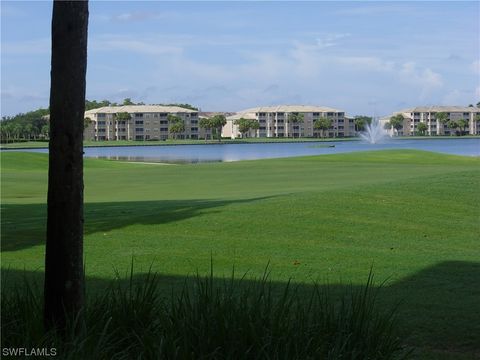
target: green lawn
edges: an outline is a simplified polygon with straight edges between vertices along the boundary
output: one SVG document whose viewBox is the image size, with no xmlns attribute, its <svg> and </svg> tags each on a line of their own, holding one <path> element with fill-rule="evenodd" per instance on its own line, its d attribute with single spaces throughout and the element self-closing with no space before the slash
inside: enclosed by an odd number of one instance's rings
<svg viewBox="0 0 480 360">
<path fill-rule="evenodd" d="M 137 273 L 146 272 L 150 265 L 163 276 L 166 288 L 183 282 L 186 275 L 208 271 L 213 256 L 216 275 L 230 274 L 233 264 L 239 274 L 249 271 L 250 276 L 259 276 L 269 261 L 274 281 L 290 280 L 307 286 L 313 281 L 329 282 L 335 290 L 364 283 L 372 265 L 378 282 L 386 280 L 381 301 L 391 306 L 401 300 L 399 320 L 404 328 L 407 343 L 420 349 L 420 358 L 463 359 L 473 358 L 476 344 L 480 335 L 480 221 L 480 159 L 408 150 L 395 150 L 268 160 L 166 166 L 87 159 L 85 163 L 85 243 L 86 273 L 91 291 L 113 276 L 115 268 L 123 272 L 128 270 L 133 255 Z M 47 156 L 43 154 L 1 152 L 2 226 L 2 268 L 14 276 L 24 270 L 27 275 L 41 279 L 43 266 L 46 202 Z"/>
</svg>

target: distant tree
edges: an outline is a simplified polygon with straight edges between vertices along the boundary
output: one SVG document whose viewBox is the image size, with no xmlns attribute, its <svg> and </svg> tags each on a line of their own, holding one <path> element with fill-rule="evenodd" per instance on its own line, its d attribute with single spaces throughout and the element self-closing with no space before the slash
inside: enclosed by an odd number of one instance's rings
<svg viewBox="0 0 480 360">
<path fill-rule="evenodd" d="M 11 122 L 7 122 L 4 120 L 2 120 L 0 128 L 1 130 L 2 137 L 2 141 L 9 142 L 12 136 L 12 129 L 13 125 Z"/>
<path fill-rule="evenodd" d="M 17 124 L 13 123 L 14 122 L 10 122 L 4 125 L 6 129 L 7 133 L 8 140 L 14 141 L 15 137 L 15 135 Z"/>
<path fill-rule="evenodd" d="M 355 126 L 355 131 L 361 131 L 365 130 L 365 126 L 368 124 L 371 124 L 372 120 L 372 117 L 364 116 L 355 116 L 354 122 Z"/>
<path fill-rule="evenodd" d="M 238 129 L 242 136 L 243 139 L 249 131 L 252 130 L 257 129 L 259 128 L 259 124 L 256 120 L 242 118 L 235 120 L 234 124 L 235 123 L 238 127 Z"/>
<path fill-rule="evenodd" d="M 75 319 L 76 323 L 81 327 L 84 302 L 83 231 L 83 130 L 84 124 L 87 53 L 88 1 L 65 1 L 55 0 L 53 4 L 53 10 L 51 31 L 50 132 L 47 208 L 47 226 L 45 258 L 44 307 L 44 324 L 47 331 L 54 329 L 62 332 L 65 328 L 68 319 Z"/>
<path fill-rule="evenodd" d="M 167 119 L 169 123 L 169 133 L 173 135 L 176 140 L 177 138 L 179 133 L 181 133 L 185 131 L 185 127 L 184 122 L 182 118 L 176 115 L 171 114 L 167 114 Z"/>
<path fill-rule="evenodd" d="M 384 129 L 386 130 L 390 130 L 392 127 L 391 123 L 390 122 L 386 122 L 384 125 Z"/>
<path fill-rule="evenodd" d="M 45 138 L 49 138 L 49 124 L 45 124 L 42 128 L 40 134 Z"/>
<path fill-rule="evenodd" d="M 84 120 L 84 130 L 88 128 L 92 123 L 93 122 L 91 118 L 89 117 L 85 117 Z"/>
<path fill-rule="evenodd" d="M 448 114 L 445 112 L 439 112 L 435 114 L 435 119 L 441 124 L 445 127 L 447 126 L 448 128 L 449 117 L 448 119 Z"/>
<path fill-rule="evenodd" d="M 448 116 L 449 115 L 445 112 L 439 112 L 435 114 L 435 119 L 439 121 L 440 123 L 444 125 L 449 121 Z"/>
<path fill-rule="evenodd" d="M 319 119 L 315 121 L 313 125 L 314 129 L 319 130 L 321 130 L 321 137 L 324 138 L 325 132 L 327 130 L 331 128 L 332 124 L 332 120 L 326 117 L 320 117 Z"/>
<path fill-rule="evenodd" d="M 14 139 L 19 140 L 24 133 L 24 125 L 23 125 L 19 123 L 14 123 L 13 127 L 12 128 L 12 134 Z"/>
<path fill-rule="evenodd" d="M 87 100 L 85 100 L 85 110 L 87 111 L 93 109 L 101 108 L 102 107 L 106 107 L 111 105 L 111 102 L 107 100 L 103 100 L 99 102 L 95 100 L 91 101 Z"/>
<path fill-rule="evenodd" d="M 459 119 L 457 122 L 457 127 L 459 130 L 459 134 L 462 135 L 466 132 L 466 128 L 467 128 L 469 124 L 468 120 L 463 119 Z"/>
<path fill-rule="evenodd" d="M 469 104 L 468 107 L 474 107 L 474 105 L 473 104 Z"/>
<path fill-rule="evenodd" d="M 420 122 L 417 127 L 418 132 L 422 135 L 425 135 L 427 130 L 428 130 L 428 126 L 425 124 L 426 123 Z"/>
<path fill-rule="evenodd" d="M 210 119 L 212 127 L 213 128 L 216 130 L 217 136 L 218 141 L 221 141 L 221 132 L 224 125 L 225 127 L 226 123 L 226 118 L 224 115 L 220 114 L 214 116 Z"/>
<path fill-rule="evenodd" d="M 460 128 L 459 127 L 459 125 L 457 120 L 453 120 L 452 118 L 452 120 L 448 120 L 445 124 L 449 128 L 452 130 Z M 450 135 L 453 135 L 451 131 Z"/>
<path fill-rule="evenodd" d="M 480 108 L 480 102 L 477 102 L 476 105 L 477 108 Z"/>
<path fill-rule="evenodd" d="M 200 110 L 198 108 L 186 103 L 170 103 L 168 104 L 159 104 L 157 105 L 166 106 L 174 106 L 183 108 L 196 111 Z"/>
<path fill-rule="evenodd" d="M 201 118 L 199 122 L 199 127 L 205 130 L 205 143 L 207 140 L 208 134 L 210 131 L 210 137 L 212 137 L 211 131 L 213 127 L 213 125 L 210 118 Z"/>
<path fill-rule="evenodd" d="M 129 105 L 135 105 L 134 101 L 133 103 L 131 99 L 132 98 L 125 98 L 123 101 L 122 105 L 126 106 Z"/>
<path fill-rule="evenodd" d="M 289 113 L 287 117 L 287 121 L 291 124 L 295 125 L 294 126 L 304 122 L 304 115 L 303 113 L 299 113 L 295 112 L 293 113 Z M 292 136 L 295 137 L 294 134 L 295 134 L 292 127 Z M 301 132 L 299 129 L 299 137 L 301 136 Z"/>
<path fill-rule="evenodd" d="M 403 128 L 404 118 L 402 114 L 398 114 L 393 116 L 392 116 L 389 121 L 390 124 L 392 128 L 394 128 L 397 132 L 401 129 Z"/>
<path fill-rule="evenodd" d="M 130 113 L 126 112 L 120 112 L 115 114 L 115 119 L 118 121 L 128 121 L 132 118 Z"/>
<path fill-rule="evenodd" d="M 177 123 L 173 123 L 169 128 L 169 132 L 173 135 L 176 140 L 179 134 L 185 131 L 185 126 L 183 122 L 175 122 Z"/>
</svg>

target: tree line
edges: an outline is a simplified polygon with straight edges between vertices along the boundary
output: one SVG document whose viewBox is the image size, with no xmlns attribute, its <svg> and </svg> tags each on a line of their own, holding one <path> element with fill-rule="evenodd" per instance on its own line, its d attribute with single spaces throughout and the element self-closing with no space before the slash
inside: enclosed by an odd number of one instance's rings
<svg viewBox="0 0 480 360">
<path fill-rule="evenodd" d="M 3 143 L 12 142 L 45 140 L 49 138 L 50 130 L 49 120 L 50 108 L 39 108 L 39 109 L 11 116 L 6 116 L 2 117 L 0 127 L 0 141 Z M 85 111 L 110 106 L 145 105 L 143 102 L 134 103 L 130 98 L 126 98 L 121 102 L 118 103 L 105 100 L 98 101 L 85 99 Z M 175 106 L 196 111 L 199 109 L 187 103 L 169 103 L 167 104 L 155 104 L 153 105 L 171 106 Z M 87 127 L 91 121 L 87 117 L 83 127 Z"/>
<path fill-rule="evenodd" d="M 260 125 L 258 121 L 251 119 L 247 119 L 242 117 L 234 122 L 238 127 L 238 129 L 241 134 L 242 138 L 246 137 L 251 130 L 255 130 L 259 129 Z M 318 118 L 314 119 L 313 124 L 313 128 L 320 131 L 320 136 L 323 138 L 327 134 L 326 131 L 332 128 L 333 123 L 333 119 L 328 117 L 323 116 Z M 356 116 L 354 120 L 355 126 L 355 130 L 360 131 L 364 130 L 366 125 L 372 123 L 372 118 L 365 116 Z M 295 126 L 300 124 L 304 122 L 304 113 L 289 113 L 287 117 L 287 124 L 291 126 Z M 295 135 L 295 131 L 293 131 L 293 136 Z M 300 137 L 300 130 L 298 133 Z"/>
<path fill-rule="evenodd" d="M 456 135 L 464 135 L 469 132 L 465 129 L 467 129 L 469 125 L 469 121 L 465 119 L 450 119 L 447 112 L 437 112 L 435 115 L 435 119 L 441 124 L 445 127 L 450 129 L 455 130 Z M 405 117 L 401 114 L 398 114 L 391 117 L 387 123 L 385 123 L 385 129 L 394 129 L 398 132 L 399 130 L 403 129 Z M 425 135 L 429 127 L 424 122 L 420 122 L 417 126 L 416 133 L 415 135 Z M 475 121 L 480 121 L 480 115 L 476 115 Z M 474 107 L 470 105 L 469 107 Z"/>
</svg>

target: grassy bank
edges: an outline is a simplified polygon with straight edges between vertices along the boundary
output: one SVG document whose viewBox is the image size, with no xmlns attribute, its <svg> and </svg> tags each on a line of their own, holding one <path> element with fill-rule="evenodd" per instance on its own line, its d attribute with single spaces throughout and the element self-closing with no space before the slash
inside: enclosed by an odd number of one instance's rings
<svg viewBox="0 0 480 360">
<path fill-rule="evenodd" d="M 335 291 L 363 285 L 372 263 L 377 279 L 387 279 L 380 301 L 389 306 L 403 300 L 399 314 L 406 342 L 432 358 L 468 358 L 473 356 L 480 329 L 480 314 L 476 311 L 480 294 L 480 252 L 478 248 L 479 186 L 479 159 L 445 155 L 416 151 L 399 150 L 225 163 L 167 166 L 122 163 L 89 159 L 85 160 L 85 255 L 89 291 L 94 292 L 112 277 L 114 267 L 125 272 L 133 255 L 139 276 L 152 267 L 161 274 L 161 286 L 165 289 L 182 286 L 186 276 L 196 272 L 207 273 L 213 256 L 217 275 L 229 275 L 233 263 L 239 273 L 247 272 L 254 277 L 262 273 L 267 262 L 271 264 L 272 280 L 281 283 L 291 279 L 296 284 L 307 286 L 313 281 L 329 282 Z M 2 153 L 2 267 L 10 269 L 10 276 L 26 275 L 32 279 L 41 280 L 43 265 L 47 156 L 43 154 Z"/>
<path fill-rule="evenodd" d="M 84 141 L 84 147 L 101 147 L 124 146 L 158 146 L 181 145 L 194 145 L 217 144 L 237 144 L 260 143 L 284 143 L 307 142 L 321 142 L 344 141 L 360 141 L 359 137 L 351 137 L 347 138 L 261 138 L 231 139 L 222 139 L 220 143 L 218 140 L 209 140 L 205 142 L 204 140 L 178 140 L 170 139 L 163 141 L 129 141 L 125 140 L 115 141 Z M 23 142 L 17 142 L 0 144 L 0 149 L 20 149 L 43 148 L 48 148 L 48 141 L 27 141 Z M 440 140 L 451 139 L 480 139 L 478 135 L 456 137 L 458 136 L 417 136 L 395 137 L 394 140 L 429 140 L 436 139 Z"/>
<path fill-rule="evenodd" d="M 163 141 L 130 141 L 126 140 L 112 141 L 84 141 L 84 147 L 101 147 L 124 146 L 161 146 L 184 145 L 226 144 L 237 144 L 260 143 L 284 143 L 307 142 L 316 142 L 320 141 L 324 142 L 339 141 L 347 141 L 358 140 L 358 138 L 330 138 L 326 139 L 312 138 L 248 138 L 244 139 L 223 139 L 219 142 L 218 140 L 178 140 L 170 139 Z M 25 142 L 17 142 L 5 144 L 1 144 L 0 149 L 18 149 L 41 148 L 48 148 L 48 141 L 27 141 Z"/>
</svg>

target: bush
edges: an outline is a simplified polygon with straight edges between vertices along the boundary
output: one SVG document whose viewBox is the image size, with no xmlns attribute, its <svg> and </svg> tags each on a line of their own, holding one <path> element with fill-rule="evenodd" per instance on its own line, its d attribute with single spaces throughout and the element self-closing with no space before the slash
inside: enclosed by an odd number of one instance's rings
<svg viewBox="0 0 480 360">
<path fill-rule="evenodd" d="M 263 277 L 255 281 L 237 280 L 234 275 L 228 279 L 215 279 L 213 273 L 206 277 L 197 276 L 191 281 L 186 281 L 181 292 L 163 298 L 159 292 L 157 275 L 149 271 L 141 281 L 135 279 L 132 271 L 127 282 L 118 276 L 104 292 L 88 300 L 84 312 L 85 326 L 79 326 L 79 319 L 71 319 L 64 337 L 52 332 L 44 334 L 42 328 L 42 307 L 40 291 L 25 279 L 20 286 L 2 290 L 2 348 L 22 347 L 27 348 L 56 347 L 59 359 L 68 359 L 249 359 L 395 359 L 405 357 L 396 330 L 395 311 L 381 312 L 377 307 L 378 288 L 374 288 L 371 273 L 365 285 L 358 291 L 352 287 L 339 298 L 332 296 L 328 288 L 315 285 L 307 296 L 291 283 L 286 283 L 280 293 L 274 289 L 266 271 Z M 74 329 L 84 329 L 75 335 Z"/>
</svg>

